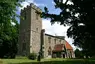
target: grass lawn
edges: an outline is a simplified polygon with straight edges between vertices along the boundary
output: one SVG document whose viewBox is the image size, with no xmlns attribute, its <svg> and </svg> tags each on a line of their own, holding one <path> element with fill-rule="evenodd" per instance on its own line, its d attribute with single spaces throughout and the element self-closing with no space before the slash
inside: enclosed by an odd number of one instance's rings
<svg viewBox="0 0 95 64">
<path fill-rule="evenodd" d="M 26 58 L 20 59 L 20 58 L 19 59 L 18 58 L 17 59 L 2 59 L 0 60 L 1 63 L 0 64 L 39 64 L 40 63 L 40 64 L 95 64 L 95 60 L 91 60 L 90 59 L 88 60 L 88 59 L 86 59 L 84 60 L 84 59 L 62 59 L 62 58 L 59 59 L 59 58 L 56 58 L 56 59 L 42 59 L 41 62 L 38 62 L 37 60 L 30 60 Z M 1 61 L 3 61 L 1 62 Z M 3 63 L 2 63 L 3 62 Z"/>
<path fill-rule="evenodd" d="M 4 64 L 14 64 L 21 63 L 25 63 L 36 62 L 36 60 L 32 61 L 34 60 L 24 59 L 2 59 L 3 63 Z"/>
<path fill-rule="evenodd" d="M 21 57 L 14 59 L 1 59 L 0 61 L 1 63 L 0 64 L 2 63 L 3 64 L 15 64 L 22 63 L 26 63 L 37 62 L 36 60 L 29 60 L 29 59 L 25 57 L 21 58 L 23 57 L 19 58 Z"/>
</svg>

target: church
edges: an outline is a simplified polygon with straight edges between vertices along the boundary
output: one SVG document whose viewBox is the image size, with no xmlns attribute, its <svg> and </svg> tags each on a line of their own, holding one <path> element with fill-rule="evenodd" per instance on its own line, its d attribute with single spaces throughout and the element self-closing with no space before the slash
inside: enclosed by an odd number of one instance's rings
<svg viewBox="0 0 95 64">
<path fill-rule="evenodd" d="M 73 49 L 71 45 L 66 41 L 64 36 L 55 36 L 48 34 L 45 33 L 45 29 L 42 29 L 42 18 L 41 18 L 39 13 L 43 12 L 41 10 L 41 9 L 36 6 L 32 3 L 31 4 L 22 10 L 21 11 L 20 25 L 19 36 L 18 52 L 19 55 L 23 56 L 27 56 L 31 53 L 36 53 L 38 55 L 40 52 L 43 58 L 49 58 L 47 57 L 54 58 L 56 57 L 61 58 L 73 58 L 75 57 Z"/>
</svg>

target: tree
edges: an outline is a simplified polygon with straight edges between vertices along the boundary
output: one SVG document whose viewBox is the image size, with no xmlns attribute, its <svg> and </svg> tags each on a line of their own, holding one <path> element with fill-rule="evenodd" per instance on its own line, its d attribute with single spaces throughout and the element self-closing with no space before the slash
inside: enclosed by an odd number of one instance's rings
<svg viewBox="0 0 95 64">
<path fill-rule="evenodd" d="M 18 0 L 11 0 L 13 1 L 9 0 L 2 0 L 4 1 L 0 1 L 0 58 L 5 58 L 3 57 L 8 58 L 14 58 L 17 52 L 17 47 L 18 37 L 18 33 L 19 25 L 16 19 L 16 18 L 18 15 L 16 13 L 16 7 L 19 6 L 20 6 L 20 4 L 21 0 L 20 1 Z M 13 23 L 16 25 L 11 24 Z"/>
<path fill-rule="evenodd" d="M 95 18 L 94 20 L 95 14 L 95 0 L 66 0 L 65 4 L 64 2 L 63 4 L 63 0 L 54 0 L 55 4 L 55 8 L 58 9 L 56 8 L 60 8 L 61 11 L 59 15 L 57 14 L 49 14 L 48 12 L 48 8 L 45 7 L 45 12 L 42 13 L 42 17 L 45 18 L 51 18 L 51 23 L 58 22 L 60 22 L 60 24 L 65 25 L 70 25 L 70 27 L 67 32 L 68 37 L 70 37 L 74 39 L 74 43 L 73 43 L 74 45 L 79 47 L 83 49 L 83 51 L 90 52 L 89 54 L 94 55 L 95 53 L 95 32 L 93 27 L 95 27 Z M 68 4 L 68 2 L 72 2 L 72 4 Z"/>
<path fill-rule="evenodd" d="M 76 49 L 75 52 L 75 57 L 78 58 L 83 58 L 84 56 L 83 52 L 78 49 Z"/>
</svg>

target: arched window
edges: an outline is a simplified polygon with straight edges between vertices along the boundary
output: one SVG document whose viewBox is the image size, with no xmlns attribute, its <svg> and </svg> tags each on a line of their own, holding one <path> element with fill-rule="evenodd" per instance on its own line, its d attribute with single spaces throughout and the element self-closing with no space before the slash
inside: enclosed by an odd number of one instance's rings
<svg viewBox="0 0 95 64">
<path fill-rule="evenodd" d="M 52 50 L 51 52 L 51 47 L 49 47 L 48 51 L 48 55 L 52 55 L 51 54 Z"/>
</svg>

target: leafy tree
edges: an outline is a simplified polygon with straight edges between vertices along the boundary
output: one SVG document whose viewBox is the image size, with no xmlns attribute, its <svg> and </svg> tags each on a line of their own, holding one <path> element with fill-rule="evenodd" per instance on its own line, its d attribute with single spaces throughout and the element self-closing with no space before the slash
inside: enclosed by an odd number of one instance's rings
<svg viewBox="0 0 95 64">
<path fill-rule="evenodd" d="M 60 22 L 60 24 L 65 25 L 69 25 L 70 27 L 67 32 L 68 37 L 70 37 L 74 39 L 74 43 L 73 44 L 77 46 L 82 48 L 84 52 L 85 51 L 90 53 L 88 54 L 94 55 L 95 53 L 95 33 L 94 29 L 95 25 L 95 18 L 94 20 L 95 14 L 95 0 L 66 0 L 65 4 L 64 2 L 63 4 L 63 0 L 54 0 L 55 4 L 55 8 L 58 9 L 56 8 L 60 8 L 61 11 L 60 14 L 49 14 L 48 12 L 48 8 L 45 7 L 45 12 L 42 13 L 42 17 L 45 18 L 51 18 L 51 23 L 58 22 Z M 72 4 L 68 4 L 68 2 L 72 2 Z"/>
<path fill-rule="evenodd" d="M 14 58 L 17 52 L 17 46 L 18 38 L 18 34 L 19 24 L 17 22 L 16 17 L 18 17 L 17 13 L 16 15 L 16 11 L 17 7 L 16 9 L 17 6 L 22 6 L 20 4 L 21 0 L 20 1 L 18 0 L 2 0 L 4 1 L 1 0 L 0 3 L 0 58 L 5 58 L 3 57 L 8 58 Z M 15 25 L 13 25 L 14 22 Z"/>
<path fill-rule="evenodd" d="M 84 56 L 83 52 L 78 49 L 76 49 L 75 52 L 75 57 L 78 58 L 83 58 Z"/>
</svg>

